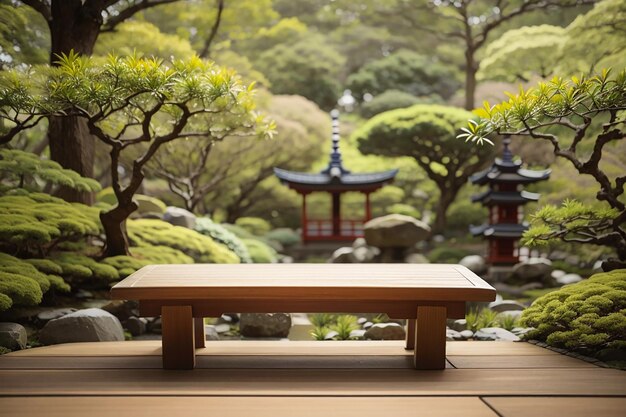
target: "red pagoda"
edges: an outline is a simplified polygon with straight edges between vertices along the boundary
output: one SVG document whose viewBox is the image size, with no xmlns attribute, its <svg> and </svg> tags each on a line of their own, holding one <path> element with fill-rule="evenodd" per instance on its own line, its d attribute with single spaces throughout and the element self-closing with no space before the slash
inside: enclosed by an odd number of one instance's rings
<svg viewBox="0 0 626 417">
<path fill-rule="evenodd" d="M 503 141 L 503 153 L 502 158 L 496 158 L 494 164 L 489 168 L 470 177 L 470 181 L 474 184 L 490 186 L 488 190 L 482 193 L 472 196 L 472 201 L 480 203 L 489 208 L 489 218 L 487 223 L 480 226 L 473 226 L 469 229 L 474 236 L 483 236 L 488 242 L 488 252 L 487 261 L 492 265 L 512 265 L 519 262 L 518 240 L 528 228 L 528 224 L 523 221 L 523 205 L 529 202 L 537 201 L 541 195 L 522 190 L 524 185 L 546 180 L 550 177 L 550 170 L 530 170 L 521 168 L 522 160 L 514 161 L 513 155 L 510 150 L 510 137 L 505 137 Z"/>
<path fill-rule="evenodd" d="M 363 224 L 371 219 L 370 194 L 393 181 L 398 171 L 397 169 L 382 172 L 364 173 L 352 173 L 343 166 L 339 143 L 340 137 L 339 132 L 338 111 L 334 109 L 331 113 L 332 121 L 332 147 L 328 166 L 319 173 L 308 173 L 288 171 L 280 168 L 274 168 L 274 172 L 281 182 L 302 195 L 301 229 L 303 242 L 320 241 L 350 241 L 363 236 Z M 332 198 L 332 205 L 330 219 L 308 219 L 307 214 L 307 207 L 306 196 L 314 192 L 323 192 L 330 193 Z M 341 216 L 341 193 L 358 191 L 365 195 L 365 217 L 361 219 L 346 219 Z"/>
</svg>

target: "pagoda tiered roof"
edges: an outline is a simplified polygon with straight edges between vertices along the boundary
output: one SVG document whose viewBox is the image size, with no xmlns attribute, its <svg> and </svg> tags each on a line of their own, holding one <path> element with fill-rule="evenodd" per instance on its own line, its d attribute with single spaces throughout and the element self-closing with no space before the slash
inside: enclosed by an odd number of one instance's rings
<svg viewBox="0 0 626 417">
<path fill-rule="evenodd" d="M 342 157 L 339 147 L 340 136 L 339 134 L 338 111 L 334 110 L 331 112 L 332 120 L 332 146 L 328 166 L 318 173 L 310 173 L 290 171 L 279 168 L 274 168 L 274 173 L 279 180 L 291 188 L 302 191 L 339 191 L 343 192 L 352 191 L 373 191 L 393 181 L 398 172 L 398 169 L 379 172 L 361 173 L 353 173 L 343 166 Z"/>
<path fill-rule="evenodd" d="M 477 226 L 470 226 L 470 231 L 473 236 L 500 237 L 518 238 L 522 236 L 525 231 L 530 227 L 527 223 L 519 224 L 511 224 L 501 223 L 499 224 L 484 224 Z"/>
<path fill-rule="evenodd" d="M 472 202 L 480 202 L 485 205 L 506 204 L 517 204 L 515 205 L 525 204 L 529 202 L 537 202 L 541 194 L 524 191 L 495 191 L 490 189 L 482 193 L 474 195 L 471 198 Z"/>
</svg>

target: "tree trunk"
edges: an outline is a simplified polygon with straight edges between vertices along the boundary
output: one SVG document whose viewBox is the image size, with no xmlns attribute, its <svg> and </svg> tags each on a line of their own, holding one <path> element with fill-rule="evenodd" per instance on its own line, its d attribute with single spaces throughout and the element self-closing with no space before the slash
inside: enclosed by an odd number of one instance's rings
<svg viewBox="0 0 626 417">
<path fill-rule="evenodd" d="M 123 255 L 130 255 L 128 247 L 129 245 L 126 230 L 126 220 L 137 208 L 137 204 L 133 202 L 127 205 L 119 205 L 107 212 L 100 213 L 100 219 L 104 229 L 106 237 L 106 245 L 103 254 L 104 257 Z"/>
<path fill-rule="evenodd" d="M 475 105 L 476 79 L 476 75 L 478 68 L 478 64 L 476 63 L 474 55 L 476 53 L 470 48 L 468 48 L 465 53 L 466 61 L 466 66 L 465 70 L 466 74 L 465 85 L 465 109 L 470 111 L 474 109 Z"/>
<path fill-rule="evenodd" d="M 82 0 L 52 0 L 50 9 L 52 17 L 48 22 L 51 36 L 51 45 L 50 64 L 55 66 L 59 56 L 63 54 L 68 54 L 72 51 L 82 55 L 91 55 L 103 21 L 100 7 L 94 6 L 90 7 L 84 6 Z M 92 177 L 95 160 L 94 144 L 95 139 L 90 135 L 85 120 L 72 117 L 49 117 L 48 136 L 51 158 L 65 168 L 74 170 L 83 176 Z M 80 192 L 63 186 L 57 194 L 68 201 L 74 201 L 89 204 L 93 202 L 93 193 Z"/>
<path fill-rule="evenodd" d="M 447 212 L 449 207 L 455 199 L 459 189 L 449 185 L 450 184 L 445 184 L 439 187 L 441 194 L 435 212 L 436 217 L 432 227 L 432 235 L 443 234 L 447 225 Z"/>
</svg>

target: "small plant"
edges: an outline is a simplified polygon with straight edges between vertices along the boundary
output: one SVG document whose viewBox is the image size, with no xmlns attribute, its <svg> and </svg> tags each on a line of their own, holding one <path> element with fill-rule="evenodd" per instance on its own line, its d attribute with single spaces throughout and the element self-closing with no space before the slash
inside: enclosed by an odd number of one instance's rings
<svg viewBox="0 0 626 417">
<path fill-rule="evenodd" d="M 373 317 L 371 321 L 375 324 L 381 323 L 385 323 L 389 322 L 389 317 L 388 315 L 384 313 L 380 313 Z"/>
<path fill-rule="evenodd" d="M 337 335 L 336 337 L 340 340 L 346 340 L 350 339 L 350 335 L 352 331 L 358 329 L 357 317 L 350 315 L 342 315 L 337 317 L 335 324 L 330 326 L 330 329 L 336 331 Z"/>
<path fill-rule="evenodd" d="M 472 310 L 466 314 L 466 328 L 474 332 L 482 328 L 498 326 L 497 313 L 487 308 L 483 308 L 482 310 Z"/>
<path fill-rule="evenodd" d="M 498 327 L 504 328 L 504 329 L 509 331 L 516 327 L 518 327 L 519 319 L 518 317 L 512 315 L 502 314 L 498 319 Z"/>
<path fill-rule="evenodd" d="M 331 330 L 328 327 L 324 327 L 316 326 L 310 334 L 315 340 L 322 341 L 326 340 L 327 335 L 329 334 Z"/>
<path fill-rule="evenodd" d="M 327 327 L 335 322 L 335 316 L 329 313 L 318 313 L 316 314 L 310 315 L 309 318 L 312 324 L 316 327 Z"/>
</svg>

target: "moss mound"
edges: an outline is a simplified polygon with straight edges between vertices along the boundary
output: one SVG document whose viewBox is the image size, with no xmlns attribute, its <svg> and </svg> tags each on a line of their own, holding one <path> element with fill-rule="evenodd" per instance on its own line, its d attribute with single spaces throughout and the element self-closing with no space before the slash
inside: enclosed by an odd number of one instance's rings
<svg viewBox="0 0 626 417">
<path fill-rule="evenodd" d="M 626 268 L 605 273 L 599 273 L 581 282 L 567 286 L 538 298 L 522 315 L 522 324 L 536 328 L 528 334 L 529 338 L 545 341 L 549 345 L 571 349 L 596 351 L 605 348 L 626 349 Z"/>
<path fill-rule="evenodd" d="M 235 225 L 240 227 L 244 229 L 251 234 L 255 236 L 263 236 L 269 232 L 272 226 L 265 220 L 261 218 L 255 217 L 241 217 L 236 220 Z"/>
<path fill-rule="evenodd" d="M 131 246 L 138 248 L 143 248 L 157 246 L 164 246 L 175 249 L 192 258 L 195 262 L 202 263 L 239 263 L 240 259 L 233 251 L 209 237 L 190 229 L 178 226 L 174 226 L 164 221 L 152 219 L 139 219 L 137 220 L 128 220 L 127 225 L 128 234 L 131 242 Z M 130 249 L 136 253 L 136 249 Z"/>
<path fill-rule="evenodd" d="M 248 238 L 246 239 L 241 239 L 246 246 L 254 263 L 277 263 L 277 252 L 273 248 L 262 241 L 257 239 Z"/>
<path fill-rule="evenodd" d="M 234 234 L 221 225 L 214 222 L 207 217 L 196 218 L 196 225 L 195 230 L 202 234 L 210 237 L 214 240 L 226 246 L 236 254 L 240 259 L 242 263 L 252 263 L 249 251 L 243 242 Z"/>
</svg>

